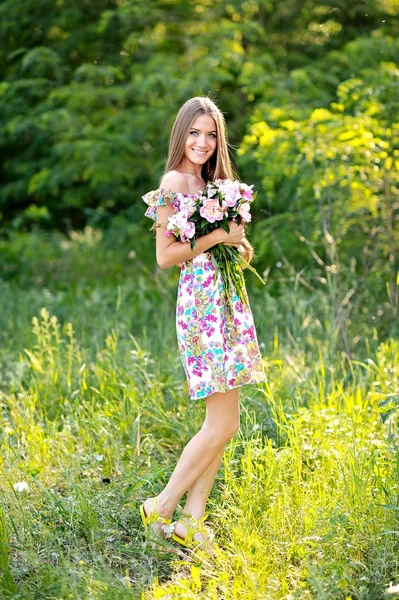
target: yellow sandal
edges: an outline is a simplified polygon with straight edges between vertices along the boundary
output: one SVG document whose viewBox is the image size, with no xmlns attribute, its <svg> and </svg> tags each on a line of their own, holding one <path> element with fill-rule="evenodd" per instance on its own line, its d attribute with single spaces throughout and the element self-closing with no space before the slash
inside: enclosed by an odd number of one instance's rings
<svg viewBox="0 0 399 600">
<path fill-rule="evenodd" d="M 199 540 L 194 540 L 194 535 L 199 532 L 203 534 L 205 539 L 207 538 L 211 538 L 209 531 L 204 528 L 203 524 L 209 515 L 205 514 L 201 519 L 195 519 L 192 515 L 188 514 L 183 514 L 182 516 L 189 520 L 190 524 L 189 524 L 182 520 L 182 523 L 186 530 L 186 534 L 184 538 L 180 536 L 173 532 L 172 539 L 181 545 L 186 546 L 184 547 L 189 548 L 196 544 L 202 545 L 204 543 Z"/>
<path fill-rule="evenodd" d="M 160 528 L 165 536 L 166 537 L 170 537 L 173 531 L 174 527 L 172 523 L 172 519 L 167 519 L 159 515 L 156 509 L 157 497 L 153 498 L 153 509 L 149 515 L 146 514 L 144 507 L 144 502 L 140 507 L 140 513 L 144 527 L 147 529 L 149 526 L 158 522 L 162 524 L 162 527 Z"/>
</svg>

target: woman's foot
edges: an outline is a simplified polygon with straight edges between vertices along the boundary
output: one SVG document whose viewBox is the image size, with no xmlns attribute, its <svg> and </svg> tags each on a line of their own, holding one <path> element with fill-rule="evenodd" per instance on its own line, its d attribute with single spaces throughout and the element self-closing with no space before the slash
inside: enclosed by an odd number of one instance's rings
<svg viewBox="0 0 399 600">
<path fill-rule="evenodd" d="M 204 521 L 208 515 L 198 520 L 187 514 L 182 516 L 175 524 L 174 530 L 172 538 L 180 544 L 189 548 L 198 545 L 210 553 L 214 554 L 213 533 L 209 528 L 204 525 Z"/>
<path fill-rule="evenodd" d="M 157 496 L 146 500 L 141 507 L 140 511 L 141 513 L 144 526 L 151 528 L 151 532 L 157 536 L 164 538 L 170 537 L 173 532 L 174 526 L 172 523 L 171 515 L 166 514 L 161 508 L 157 506 Z"/>
</svg>

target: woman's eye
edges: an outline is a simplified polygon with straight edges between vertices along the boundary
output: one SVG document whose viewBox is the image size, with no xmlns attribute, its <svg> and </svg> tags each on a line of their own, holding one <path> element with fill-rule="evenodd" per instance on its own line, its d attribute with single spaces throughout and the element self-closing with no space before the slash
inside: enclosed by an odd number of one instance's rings
<svg viewBox="0 0 399 600">
<path fill-rule="evenodd" d="M 191 130 L 190 135 L 198 135 L 198 132 L 196 131 L 192 131 Z M 216 134 L 210 133 L 212 134 L 208 134 L 213 138 L 216 138 Z"/>
</svg>

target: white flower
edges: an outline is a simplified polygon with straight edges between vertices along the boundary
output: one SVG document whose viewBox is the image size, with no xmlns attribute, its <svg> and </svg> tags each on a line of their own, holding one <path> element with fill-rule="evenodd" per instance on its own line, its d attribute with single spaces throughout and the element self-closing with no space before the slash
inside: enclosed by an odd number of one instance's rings
<svg viewBox="0 0 399 600">
<path fill-rule="evenodd" d="M 166 538 L 170 538 L 175 528 L 175 523 L 173 522 L 170 524 L 163 524 L 161 528 L 164 533 L 166 537 Z"/>
<path fill-rule="evenodd" d="M 19 493 L 28 492 L 29 492 L 29 486 L 26 482 L 20 481 L 22 482 L 18 482 L 13 485 L 14 490 Z"/>
<path fill-rule="evenodd" d="M 394 585 L 391 581 L 389 586 L 385 591 L 385 593 L 386 595 L 391 594 L 395 594 L 399 593 L 399 584 Z"/>
<path fill-rule="evenodd" d="M 121 576 L 121 581 L 123 586 L 129 588 L 131 587 L 132 580 L 129 575 L 122 577 Z"/>
<path fill-rule="evenodd" d="M 105 457 L 101 454 L 97 455 L 95 457 L 98 462 L 102 462 L 104 458 Z"/>
<path fill-rule="evenodd" d="M 204 526 L 204 528 L 206 532 L 208 538 L 210 542 L 213 542 L 215 538 L 215 535 L 213 530 L 209 527 Z"/>
</svg>

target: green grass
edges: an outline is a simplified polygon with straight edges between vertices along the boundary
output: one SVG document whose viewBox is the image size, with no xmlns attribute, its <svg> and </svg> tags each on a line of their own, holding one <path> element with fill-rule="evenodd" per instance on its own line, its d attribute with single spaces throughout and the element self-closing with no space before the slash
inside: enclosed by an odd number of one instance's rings
<svg viewBox="0 0 399 600">
<path fill-rule="evenodd" d="M 269 383 L 241 388 L 242 423 L 240 432 L 228 446 L 209 503 L 210 519 L 219 545 L 216 557 L 186 554 L 176 547 L 152 549 L 143 532 L 137 506 L 146 496 L 158 493 L 169 477 L 184 445 L 202 424 L 204 405 L 190 401 L 175 339 L 174 308 L 178 271 L 156 272 L 148 245 L 139 238 L 133 250 L 122 236 L 89 231 L 68 239 L 56 234 L 17 236 L 3 246 L 4 279 L 0 281 L 1 310 L 0 389 L 1 414 L 0 597 L 27 599 L 236 599 L 273 599 L 367 600 L 385 598 L 384 589 L 399 581 L 398 422 L 399 390 L 399 341 L 393 337 L 379 340 L 377 332 L 356 331 L 353 335 L 365 337 L 357 356 L 345 356 L 331 325 L 328 297 L 317 298 L 288 282 L 276 298 L 254 284 L 250 294 Z M 15 492 L 13 485 L 24 480 L 29 486 L 29 492 Z"/>
</svg>

